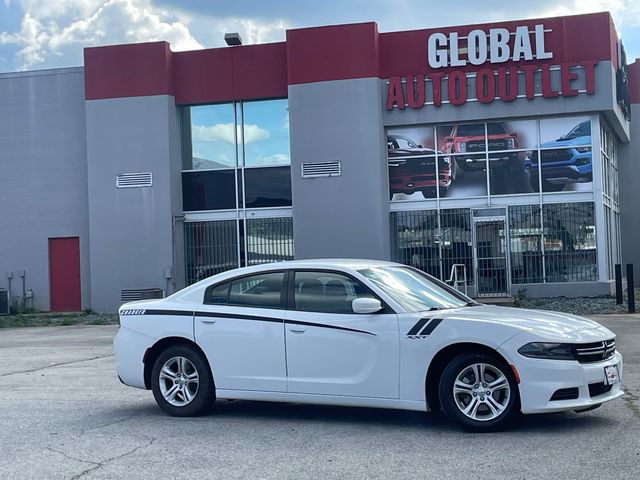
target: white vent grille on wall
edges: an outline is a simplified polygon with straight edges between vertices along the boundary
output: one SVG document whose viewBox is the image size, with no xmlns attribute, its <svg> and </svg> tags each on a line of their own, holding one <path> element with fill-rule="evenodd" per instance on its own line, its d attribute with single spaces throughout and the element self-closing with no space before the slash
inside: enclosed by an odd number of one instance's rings
<svg viewBox="0 0 640 480">
<path fill-rule="evenodd" d="M 142 173 L 126 173 L 117 175 L 116 180 L 116 184 L 117 188 L 149 187 L 153 186 L 152 185 L 152 172 L 146 172 Z"/>
<path fill-rule="evenodd" d="M 305 178 L 324 177 L 339 176 L 341 175 L 341 161 L 336 161 L 334 162 L 324 162 L 302 163 L 302 177 Z"/>
<path fill-rule="evenodd" d="M 153 299 L 159 299 L 164 298 L 164 290 L 157 288 L 150 288 L 148 289 L 127 289 L 121 290 L 121 301 L 126 302 L 131 301 Z"/>
</svg>

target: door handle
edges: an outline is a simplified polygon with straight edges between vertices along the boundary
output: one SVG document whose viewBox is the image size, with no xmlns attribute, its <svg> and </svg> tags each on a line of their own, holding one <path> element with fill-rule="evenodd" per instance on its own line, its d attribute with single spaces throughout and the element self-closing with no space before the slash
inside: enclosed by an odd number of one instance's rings
<svg viewBox="0 0 640 480">
<path fill-rule="evenodd" d="M 304 328 L 290 328 L 290 332 L 295 333 L 303 333 L 307 330 Z"/>
<path fill-rule="evenodd" d="M 214 320 L 201 320 L 201 324 L 202 323 L 206 325 L 211 325 L 216 323 L 216 320 L 212 319 Z"/>
</svg>

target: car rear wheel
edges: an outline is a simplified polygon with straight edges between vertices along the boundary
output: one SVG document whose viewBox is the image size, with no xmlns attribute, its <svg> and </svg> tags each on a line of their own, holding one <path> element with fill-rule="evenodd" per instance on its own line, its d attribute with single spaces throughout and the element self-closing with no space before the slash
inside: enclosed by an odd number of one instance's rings
<svg viewBox="0 0 640 480">
<path fill-rule="evenodd" d="M 152 389 L 155 400 L 161 409 L 170 415 L 186 417 L 199 415 L 207 411 L 212 405 L 215 399 L 215 390 L 213 381 L 207 361 L 199 351 L 192 347 L 185 345 L 177 345 L 168 348 L 159 355 L 154 364 L 152 371 Z"/>
<path fill-rule="evenodd" d="M 452 360 L 444 369 L 439 386 L 439 396 L 443 411 L 451 422 L 465 429 L 473 431 L 488 431 L 504 427 L 512 420 L 518 409 L 519 401 L 517 385 L 511 370 L 505 363 L 490 355 L 470 352 L 462 354 Z"/>
</svg>

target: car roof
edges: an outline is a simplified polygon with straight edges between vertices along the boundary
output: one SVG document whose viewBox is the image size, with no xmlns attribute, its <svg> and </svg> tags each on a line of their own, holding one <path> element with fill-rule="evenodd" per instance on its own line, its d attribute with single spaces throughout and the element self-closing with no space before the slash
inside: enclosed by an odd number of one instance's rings
<svg viewBox="0 0 640 480">
<path fill-rule="evenodd" d="M 350 271 L 383 266 L 398 266 L 399 264 L 392 262 L 368 259 L 349 259 L 323 258 L 321 259 L 312 259 L 287 261 L 263 264 L 229 270 L 204 279 L 177 292 L 166 298 L 169 300 L 187 300 L 191 299 L 195 292 L 201 291 L 204 287 L 238 277 L 266 271 L 297 269 L 318 269 Z"/>
</svg>

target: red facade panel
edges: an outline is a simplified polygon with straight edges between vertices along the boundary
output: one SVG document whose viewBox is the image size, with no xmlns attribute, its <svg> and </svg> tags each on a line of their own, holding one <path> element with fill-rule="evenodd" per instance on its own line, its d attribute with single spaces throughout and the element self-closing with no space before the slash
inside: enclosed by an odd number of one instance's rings
<svg viewBox="0 0 640 480">
<path fill-rule="evenodd" d="M 530 30 L 543 23 L 545 50 L 553 53 L 553 58 L 526 62 L 509 61 L 491 65 L 505 67 L 529 64 L 561 64 L 565 62 L 579 62 L 585 59 L 616 62 L 616 48 L 617 36 L 609 12 L 582 15 L 492 23 L 379 34 L 375 22 L 288 30 L 286 42 L 172 53 L 167 43 L 161 42 L 90 48 L 85 49 L 85 79 L 86 99 L 92 99 L 164 94 L 175 95 L 177 104 L 200 104 L 264 98 L 286 97 L 288 85 L 346 79 L 376 77 L 384 78 L 456 70 L 469 71 L 483 68 L 477 65 L 433 69 L 427 63 L 427 42 L 431 34 L 457 32 L 458 37 L 464 37 L 472 30 L 479 29 L 488 32 L 490 28 L 503 27 L 514 33 L 517 26 L 528 26 Z M 466 41 L 460 38 L 460 48 L 466 48 Z"/>
<path fill-rule="evenodd" d="M 474 71 L 483 67 L 472 65 L 434 69 L 429 66 L 427 58 L 427 40 L 432 33 L 443 33 L 448 36 L 452 32 L 457 32 L 459 37 L 465 37 L 473 30 L 478 29 L 488 32 L 490 28 L 506 28 L 512 33 L 517 26 L 529 26 L 531 31 L 538 24 L 543 24 L 546 30 L 552 30 L 545 33 L 545 49 L 554 53 L 552 58 L 538 63 L 557 64 L 564 62 L 579 61 L 586 59 L 610 60 L 612 53 L 611 38 L 615 36 L 615 31 L 611 33 L 612 24 L 608 13 L 596 13 L 576 16 L 526 20 L 419 30 L 380 34 L 380 54 L 381 58 L 380 77 L 385 78 L 437 71 L 446 73 L 451 70 Z M 505 67 L 521 64 L 524 62 L 505 62 L 498 65 Z M 462 40 L 461 47 L 466 47 L 466 43 Z M 497 66 L 486 62 L 487 66 Z"/>
<path fill-rule="evenodd" d="M 286 62 L 286 43 L 281 43 L 268 44 L 212 49 L 174 53 L 175 93 L 177 104 L 194 104 L 281 97 L 287 97 Z"/>
<path fill-rule="evenodd" d="M 379 64 L 378 38 L 377 25 L 373 22 L 369 23 L 287 30 L 287 48 L 288 84 L 296 84 L 346 79 L 374 77 L 378 76 Z"/>
<path fill-rule="evenodd" d="M 171 64 L 171 52 L 168 43 L 163 42 L 146 43 L 88 48 L 84 49 L 85 79 L 85 99 L 90 100 L 96 99 L 173 94 L 173 78 Z"/>
</svg>

